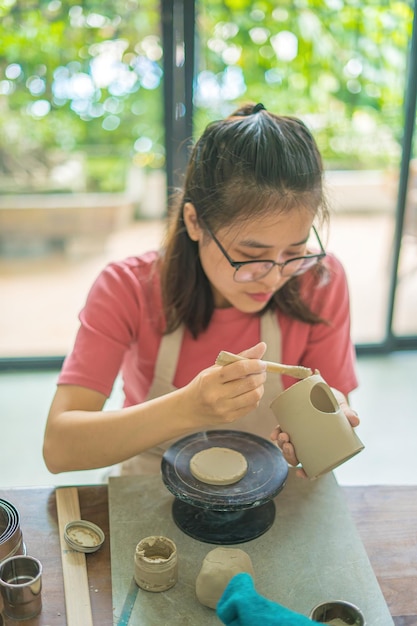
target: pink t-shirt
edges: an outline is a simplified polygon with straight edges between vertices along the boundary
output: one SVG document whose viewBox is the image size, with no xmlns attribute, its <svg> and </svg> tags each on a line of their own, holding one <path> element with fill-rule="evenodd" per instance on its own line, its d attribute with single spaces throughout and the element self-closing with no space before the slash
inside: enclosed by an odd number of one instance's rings
<svg viewBox="0 0 417 626">
<path fill-rule="evenodd" d="M 157 252 L 150 252 L 138 257 L 131 257 L 119 262 L 110 263 L 97 278 L 90 291 L 85 306 L 80 314 L 80 326 L 73 350 L 66 358 L 58 380 L 59 384 L 73 384 L 95 390 L 109 396 L 117 375 L 121 371 L 124 384 L 125 406 L 130 406 L 146 399 L 153 378 L 155 364 L 161 339 L 160 333 L 162 310 L 159 276 L 156 266 Z M 338 260 L 329 254 L 324 260 L 330 271 L 330 280 L 322 286 L 314 287 L 308 272 L 302 278 L 302 293 L 312 309 L 331 323 L 312 325 L 295 320 L 279 312 L 276 313 L 281 331 L 281 362 L 293 365 L 301 365 L 318 370 L 329 385 L 347 394 L 357 386 L 354 349 L 350 337 L 349 295 L 344 271 Z M 186 330 L 173 383 L 176 387 L 183 387 L 202 370 L 213 364 L 220 350 L 237 353 L 254 345 L 260 340 L 259 316 L 240 312 L 234 308 L 215 309 L 208 329 L 195 339 Z M 283 376 L 284 389 L 295 381 Z"/>
</svg>

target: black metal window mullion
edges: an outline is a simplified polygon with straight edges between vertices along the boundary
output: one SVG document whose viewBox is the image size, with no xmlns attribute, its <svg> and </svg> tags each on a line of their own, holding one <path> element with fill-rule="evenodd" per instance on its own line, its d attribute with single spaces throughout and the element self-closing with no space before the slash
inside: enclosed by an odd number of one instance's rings
<svg viewBox="0 0 417 626">
<path fill-rule="evenodd" d="M 167 188 L 169 206 L 171 193 L 180 185 L 188 160 L 188 149 L 192 138 L 193 124 L 193 94 L 195 47 L 195 0 L 162 0 L 161 4 L 162 26 L 164 77 L 164 112 Z"/>
<path fill-rule="evenodd" d="M 397 338 L 393 332 L 393 323 L 399 264 L 406 206 L 410 163 L 412 156 L 413 136 L 415 131 L 417 96 L 417 0 L 415 1 L 413 25 L 410 47 L 405 98 L 405 116 L 402 147 L 402 153 L 397 204 L 395 230 L 393 258 L 390 285 L 386 332 L 386 342 L 388 350 L 397 348 Z M 415 345 L 417 348 L 417 338 L 415 338 Z"/>
</svg>

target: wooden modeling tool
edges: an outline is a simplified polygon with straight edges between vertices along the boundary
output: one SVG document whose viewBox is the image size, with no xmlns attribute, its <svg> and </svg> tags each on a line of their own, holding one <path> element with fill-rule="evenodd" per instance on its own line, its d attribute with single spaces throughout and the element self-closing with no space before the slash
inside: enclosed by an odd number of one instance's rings
<svg viewBox="0 0 417 626">
<path fill-rule="evenodd" d="M 295 378 L 304 379 L 312 375 L 313 373 L 311 369 L 303 366 L 296 366 L 281 364 L 269 361 L 264 361 L 266 364 L 266 371 L 273 373 L 284 374 Z M 215 363 L 218 365 L 225 365 L 239 360 L 243 360 L 246 358 L 226 351 L 221 351 L 216 359 Z"/>
</svg>

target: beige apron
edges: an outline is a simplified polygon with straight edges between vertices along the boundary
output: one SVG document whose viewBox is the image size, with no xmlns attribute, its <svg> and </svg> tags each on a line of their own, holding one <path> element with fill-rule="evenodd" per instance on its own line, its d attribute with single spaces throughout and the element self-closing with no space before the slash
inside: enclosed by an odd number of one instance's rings
<svg viewBox="0 0 417 626">
<path fill-rule="evenodd" d="M 264 386 L 264 394 L 257 408 L 234 422 L 219 426 L 212 426 L 216 430 L 220 428 L 250 432 L 268 439 L 271 433 L 277 424 L 276 419 L 270 407 L 271 402 L 282 390 L 281 376 L 275 374 L 268 374 Z M 175 390 L 172 382 L 175 375 L 183 337 L 184 329 L 182 326 L 174 332 L 162 338 L 155 367 L 154 378 L 147 399 L 148 400 L 161 396 Z M 156 474 L 160 472 L 161 459 L 164 452 L 176 440 L 169 440 L 122 463 L 119 469 L 121 475 Z M 281 362 L 281 335 L 276 314 L 267 311 L 260 319 L 260 338 L 268 345 L 264 358 L 268 360 Z"/>
</svg>

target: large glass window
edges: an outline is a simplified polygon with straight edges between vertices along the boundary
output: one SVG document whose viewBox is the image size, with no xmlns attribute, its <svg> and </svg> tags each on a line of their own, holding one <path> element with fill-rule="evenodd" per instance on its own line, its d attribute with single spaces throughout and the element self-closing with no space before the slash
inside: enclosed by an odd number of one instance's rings
<svg viewBox="0 0 417 626">
<path fill-rule="evenodd" d="M 73 0 L 45 1 L 10 0 L 0 4 L 0 289 L 2 293 L 0 357 L 66 354 L 77 324 L 77 314 L 96 274 L 110 258 L 136 253 L 152 240 L 147 222 L 138 230 L 138 220 L 161 215 L 165 209 L 165 138 L 163 128 L 163 81 L 159 2 L 155 0 Z"/>
<path fill-rule="evenodd" d="M 351 287 L 353 336 L 356 343 L 377 343 L 385 340 L 398 182 L 404 121 L 404 97 L 407 75 L 407 62 L 412 26 L 413 11 L 410 1 L 360 3 L 355 0 L 329 0 L 286 2 L 235 0 L 231 2 L 205 0 L 198 3 L 198 24 L 199 45 L 195 97 L 196 134 L 208 121 L 229 114 L 243 101 L 263 102 L 273 112 L 300 116 L 313 131 L 325 160 L 329 201 L 333 212 L 327 247 L 336 253 L 344 263 Z M 411 311 L 401 307 L 403 330 L 416 324 Z M 403 264 L 411 263 L 408 238 L 404 242 Z M 407 275 L 411 290 L 417 290 L 417 273 Z"/>
<path fill-rule="evenodd" d="M 171 76 L 164 76 L 161 12 L 187 4 L 190 0 L 161 3 L 157 0 L 0 0 L 0 293 L 0 360 L 8 357 L 61 356 L 69 350 L 77 325 L 77 315 L 94 278 L 106 262 L 158 246 L 163 233 L 166 208 L 166 147 L 171 139 L 164 136 L 164 106 L 173 108 L 173 118 L 180 113 L 168 94 L 190 88 L 191 77 L 186 75 L 169 90 L 163 90 Z M 398 192 L 403 152 L 404 116 L 413 21 L 412 0 L 358 2 L 354 0 L 298 0 L 294 2 L 235 0 L 197 0 L 194 93 L 194 135 L 198 136 L 207 122 L 229 114 L 244 101 L 261 101 L 270 110 L 303 118 L 315 135 L 325 161 L 328 192 L 332 215 L 330 230 L 322 235 L 328 249 L 335 252 L 345 265 L 351 290 L 353 337 L 356 343 L 377 345 L 386 339 L 395 255 Z M 417 336 L 415 312 L 417 303 L 416 174 L 415 149 L 412 154 L 399 262 L 393 328 L 399 336 Z M 173 65 L 180 72 L 187 49 L 173 32 Z"/>
</svg>

